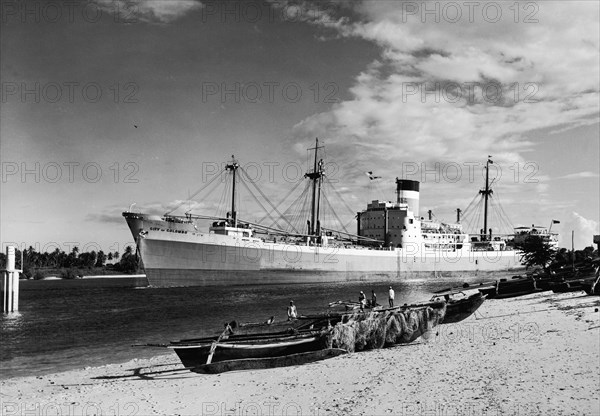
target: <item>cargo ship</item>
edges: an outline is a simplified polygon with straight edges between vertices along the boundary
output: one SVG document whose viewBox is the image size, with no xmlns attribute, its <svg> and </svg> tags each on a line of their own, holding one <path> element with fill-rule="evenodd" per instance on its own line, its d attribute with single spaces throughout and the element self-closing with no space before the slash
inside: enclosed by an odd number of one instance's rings
<svg viewBox="0 0 600 416">
<path fill-rule="evenodd" d="M 234 159 L 224 167 L 232 181 L 231 210 L 223 217 L 213 217 L 193 214 L 177 215 L 166 214 L 161 216 L 129 211 L 123 213 L 135 241 L 149 284 L 154 287 L 274 284 L 352 281 L 391 281 L 410 278 L 446 277 L 463 274 L 475 274 L 522 269 L 519 252 L 512 244 L 509 236 L 492 235 L 492 230 L 487 228 L 487 210 L 488 196 L 492 194 L 487 174 L 485 189 L 479 191 L 485 199 L 484 227 L 479 234 L 470 234 L 463 231 L 458 210 L 456 223 L 450 224 L 419 216 L 420 182 L 412 180 L 396 178 L 396 201 L 375 200 L 368 203 L 366 208 L 356 214 L 356 233 L 334 231 L 321 225 L 320 214 L 322 202 L 321 194 L 324 177 L 324 162 L 317 157 L 320 148 L 318 138 L 314 150 L 314 164 L 305 176 L 310 182 L 310 217 L 302 233 L 268 227 L 239 218 L 236 209 L 236 185 L 240 179 L 240 164 Z M 201 230 L 201 223 L 211 221 L 207 230 Z"/>
</svg>

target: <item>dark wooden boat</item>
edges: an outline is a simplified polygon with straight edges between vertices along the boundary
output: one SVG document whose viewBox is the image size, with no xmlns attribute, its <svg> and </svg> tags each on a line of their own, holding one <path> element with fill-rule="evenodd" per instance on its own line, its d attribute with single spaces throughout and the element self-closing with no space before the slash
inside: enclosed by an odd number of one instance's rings
<svg viewBox="0 0 600 416">
<path fill-rule="evenodd" d="M 465 283 L 460 287 L 447 289 L 435 292 L 436 294 L 453 293 L 459 292 L 466 289 L 477 289 L 482 295 L 486 295 L 487 299 L 516 297 L 538 292 L 543 290 L 538 285 L 538 277 L 531 275 L 525 276 L 514 276 L 510 279 L 504 278 L 494 281 L 484 282 L 473 284 Z"/>
<path fill-rule="evenodd" d="M 489 283 L 491 282 L 487 282 L 483 283 L 483 282 L 477 286 L 477 290 L 483 295 L 484 295 L 489 299 L 496 297 L 497 293 L 497 282 Z"/>
<path fill-rule="evenodd" d="M 193 372 L 204 374 L 216 374 L 231 371 L 235 371 L 272 368 L 301 365 L 331 358 L 347 353 L 345 349 L 331 348 L 314 351 L 306 352 L 282 356 L 259 358 L 250 358 L 215 362 L 208 364 L 202 364 L 192 368 Z"/>
<path fill-rule="evenodd" d="M 582 283 L 582 287 L 585 292 L 589 295 L 599 295 L 600 297 L 600 275 L 595 277 L 595 279 L 586 280 Z"/>
<path fill-rule="evenodd" d="M 469 290 L 478 290 L 482 295 L 486 295 L 488 300 L 489 299 L 496 297 L 497 291 L 498 281 L 490 281 L 488 282 L 483 282 L 471 284 L 465 282 L 462 286 L 449 288 L 444 289 L 433 292 L 434 294 L 439 295 L 458 293 L 462 291 Z"/>
<path fill-rule="evenodd" d="M 237 324 L 234 320 L 230 324 L 232 334 L 241 335 L 270 334 L 276 332 L 286 332 L 313 329 L 320 329 L 328 326 L 328 315 L 322 315 L 317 316 L 311 315 L 302 315 L 297 318 L 298 319 L 282 321 L 274 321 L 270 319 L 265 322 L 259 323 L 253 323 L 255 322 Z"/>
<path fill-rule="evenodd" d="M 531 294 L 542 290 L 537 288 L 535 277 L 531 276 L 514 276 L 510 279 L 500 279 L 497 283 L 496 293 L 495 298 L 499 299 L 504 298 L 516 297 Z"/>
<path fill-rule="evenodd" d="M 333 326 L 356 313 L 361 313 L 360 304 L 359 302 L 347 300 L 349 301 L 338 301 L 329 303 L 329 308 L 326 312 L 317 314 L 301 315 L 296 320 L 278 321 L 274 321 L 272 317 L 264 322 L 256 323 L 246 323 L 238 324 L 235 320 L 229 323 L 231 330 L 232 337 L 243 336 L 268 335 L 280 335 L 293 334 L 300 331 L 313 330 L 322 330 Z M 403 310 L 410 308 L 418 308 L 431 307 L 436 310 L 440 309 L 440 302 L 446 302 L 442 300 L 413 304 L 406 304 L 390 308 L 384 307 L 381 305 L 372 306 L 369 302 L 362 312 L 367 313 L 375 311 L 380 312 Z M 335 310 L 336 307 L 341 310 Z"/>
<path fill-rule="evenodd" d="M 329 304 L 329 308 L 325 313 L 303 315 L 294 320 L 288 321 L 278 321 L 258 323 L 250 323 L 238 324 L 234 321 L 230 323 L 231 333 L 235 336 L 250 336 L 259 335 L 290 334 L 308 330 L 320 330 L 332 327 L 355 313 L 361 313 L 359 302 L 349 301 L 336 301 Z M 380 305 L 373 307 L 369 305 L 361 312 L 367 313 L 375 311 L 380 312 L 399 310 L 404 310 L 408 308 L 419 308 L 431 306 L 435 309 L 439 309 L 439 305 L 434 305 L 435 301 L 426 303 L 412 304 L 406 304 L 390 308 L 385 308 Z M 330 308 L 340 307 L 344 309 L 337 311 Z"/>
<path fill-rule="evenodd" d="M 487 297 L 478 290 L 476 288 L 471 290 L 447 293 L 434 296 L 432 300 L 444 299 L 446 302 L 446 313 L 441 324 L 457 323 L 471 316 L 483 303 Z"/>
<path fill-rule="evenodd" d="M 356 301 L 346 300 L 348 301 L 341 301 L 329 302 L 329 308 L 342 308 L 346 311 L 354 311 L 361 310 L 361 303 Z M 370 300 L 364 305 L 362 305 L 362 309 L 374 310 L 375 309 L 382 309 L 383 307 L 382 305 L 378 304 L 373 305 Z"/>
<path fill-rule="evenodd" d="M 483 303 L 487 297 L 479 289 L 464 290 L 454 289 L 447 289 L 444 291 L 438 291 L 436 295 L 428 302 L 413 304 L 406 304 L 392 308 L 384 308 L 380 305 L 374 308 L 368 307 L 363 308 L 366 312 L 371 311 L 379 311 L 402 310 L 410 308 L 414 308 L 431 307 L 435 309 L 440 309 L 440 303 L 446 303 L 446 310 L 445 315 L 441 324 L 455 323 L 464 320 L 475 312 Z M 359 302 L 347 301 L 330 302 L 330 306 L 339 306 L 343 307 L 348 311 L 356 312 L 360 310 Z M 331 315 L 333 320 L 335 320 L 335 315 Z"/>
<path fill-rule="evenodd" d="M 185 339 L 164 344 L 148 344 L 136 346 L 159 347 L 166 347 L 174 350 L 186 368 L 196 369 L 200 372 L 216 372 L 247 368 L 265 368 L 270 366 L 293 365 L 304 360 L 308 362 L 338 352 L 315 352 L 335 348 L 339 348 L 351 352 L 378 348 L 411 342 L 431 329 L 443 320 L 446 310 L 446 301 L 432 301 L 426 303 L 397 306 L 393 308 L 374 308 L 370 310 L 346 312 L 329 312 L 312 315 L 305 315 L 301 321 L 311 322 L 312 329 L 302 329 L 287 327 L 278 327 L 281 331 L 264 333 L 264 326 L 275 328 L 268 324 L 249 325 L 259 333 L 233 334 L 229 323 L 220 336 Z M 296 354 L 306 354 L 295 357 L 285 358 Z M 221 362 L 229 362 L 222 365 L 213 365 Z"/>
<path fill-rule="evenodd" d="M 560 282 L 553 282 L 550 286 L 551 290 L 555 293 L 564 293 L 578 291 L 585 291 L 586 287 L 591 285 L 595 279 L 593 277 L 588 279 L 573 279 Z"/>
<path fill-rule="evenodd" d="M 278 334 L 272 334 L 245 336 L 231 336 L 225 339 L 189 339 L 172 342 L 167 346 L 175 351 L 185 367 L 195 367 L 213 362 L 254 358 L 276 357 L 318 350 L 326 348 L 326 338 L 327 330 L 322 331 L 303 331 L 292 335 Z"/>
<path fill-rule="evenodd" d="M 593 263 L 586 263 L 573 267 L 567 267 L 551 269 L 546 273 L 535 276 L 536 280 L 536 284 L 539 289 L 546 290 L 551 290 L 557 293 L 569 292 L 573 291 L 584 290 L 582 286 L 586 286 L 587 281 L 595 279 L 596 270 Z"/>
</svg>

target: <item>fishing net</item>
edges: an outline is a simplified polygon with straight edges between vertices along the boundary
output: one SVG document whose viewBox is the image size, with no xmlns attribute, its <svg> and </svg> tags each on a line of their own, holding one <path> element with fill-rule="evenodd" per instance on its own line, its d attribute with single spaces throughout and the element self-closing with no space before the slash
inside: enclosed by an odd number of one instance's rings
<svg viewBox="0 0 600 416">
<path fill-rule="evenodd" d="M 386 322 L 384 313 L 371 312 L 367 314 L 361 314 L 366 317 L 363 319 L 357 319 L 356 333 L 355 338 L 355 350 L 359 351 L 367 349 L 373 349 L 382 348 L 385 340 Z"/>
<path fill-rule="evenodd" d="M 368 349 L 374 349 L 381 348 L 385 342 L 386 322 L 387 312 L 357 312 L 344 317 L 343 321 L 339 323 L 333 328 L 331 336 L 331 343 L 333 348 L 342 348 L 352 352 Z"/>
<path fill-rule="evenodd" d="M 339 323 L 333 328 L 328 340 L 328 348 L 341 348 L 346 350 L 349 352 L 355 352 L 355 337 L 356 329 L 355 331 L 356 322 L 345 324 Z"/>
<path fill-rule="evenodd" d="M 440 303 L 440 305 L 435 307 L 424 307 L 416 309 L 408 309 L 399 311 L 389 318 L 387 325 L 386 338 L 386 345 L 392 345 L 412 342 L 421 336 L 428 333 L 432 328 L 440 323 L 445 315 L 445 303 Z"/>
<path fill-rule="evenodd" d="M 411 342 L 427 332 L 442 321 L 446 310 L 445 302 L 438 305 L 414 308 L 409 308 L 402 310 L 366 312 L 358 312 L 347 316 L 332 329 L 328 343 L 329 347 L 345 349 L 350 352 L 381 348 L 385 346 Z"/>
</svg>

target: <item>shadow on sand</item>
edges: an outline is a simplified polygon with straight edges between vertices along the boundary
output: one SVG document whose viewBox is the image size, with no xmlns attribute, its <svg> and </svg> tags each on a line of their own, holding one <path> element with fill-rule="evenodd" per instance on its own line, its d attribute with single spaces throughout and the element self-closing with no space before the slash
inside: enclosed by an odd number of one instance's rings
<svg viewBox="0 0 600 416">
<path fill-rule="evenodd" d="M 189 369 L 174 363 L 169 363 L 167 364 L 153 365 L 123 370 L 127 374 L 113 375 L 109 375 L 93 377 L 91 378 L 95 380 L 125 380 L 129 379 L 134 380 L 136 379 L 141 380 L 179 379 L 193 377 L 197 375 L 189 371 Z M 161 369 L 160 367 L 169 367 L 165 369 Z"/>
</svg>

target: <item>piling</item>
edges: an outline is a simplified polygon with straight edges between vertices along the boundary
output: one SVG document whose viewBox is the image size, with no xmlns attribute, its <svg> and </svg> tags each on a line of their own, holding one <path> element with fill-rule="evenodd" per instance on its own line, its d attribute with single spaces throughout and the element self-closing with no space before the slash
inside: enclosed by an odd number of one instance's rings
<svg viewBox="0 0 600 416">
<path fill-rule="evenodd" d="M 1 271 L 2 277 L 2 296 L 3 312 L 6 313 L 17 312 L 19 305 L 19 273 L 23 270 L 17 270 L 15 267 L 15 253 L 16 251 L 14 246 L 7 246 L 6 251 L 6 269 Z"/>
</svg>

